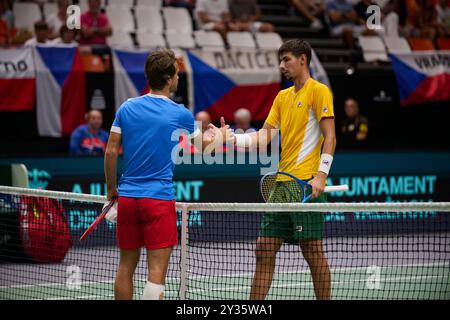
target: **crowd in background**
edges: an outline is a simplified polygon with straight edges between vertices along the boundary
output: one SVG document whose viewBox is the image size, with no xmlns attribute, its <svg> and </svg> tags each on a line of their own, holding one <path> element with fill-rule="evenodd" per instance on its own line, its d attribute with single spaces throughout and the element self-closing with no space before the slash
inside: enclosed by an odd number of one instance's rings
<svg viewBox="0 0 450 320">
<path fill-rule="evenodd" d="M 114 32 L 114 23 L 110 21 L 100 0 L 88 0 L 88 10 L 81 14 L 81 30 L 71 30 L 66 26 L 67 8 L 73 2 L 69 0 L 56 0 L 57 11 L 34 23 L 34 30 L 23 30 L 16 28 L 14 23 L 13 4 L 11 0 L 0 0 L 0 45 L 7 46 L 23 44 L 33 46 L 38 44 L 61 45 L 107 45 L 107 40 Z M 286 0 L 292 10 L 286 14 L 301 16 L 311 29 L 328 31 L 330 37 L 342 37 L 349 48 L 355 48 L 357 35 L 370 35 L 376 33 L 367 26 L 367 7 L 381 3 L 370 0 L 353 1 L 349 0 Z M 274 25 L 265 21 L 257 0 L 164 0 L 164 6 L 182 7 L 189 10 L 195 29 L 211 30 L 218 31 L 226 41 L 226 33 L 230 31 L 269 32 L 277 31 Z M 381 17 L 384 27 L 388 29 L 394 24 L 399 36 L 408 37 L 422 37 L 435 41 L 439 38 L 450 36 L 450 0 L 385 0 L 381 10 Z M 75 154 L 93 154 L 102 153 L 108 135 L 101 130 L 101 113 L 88 113 L 86 124 L 72 135 L 71 152 Z M 359 105 L 355 99 L 349 98 L 344 105 L 346 117 L 339 129 L 342 133 L 344 144 L 353 145 L 363 144 L 369 137 L 369 124 L 367 119 L 359 114 Z M 235 129 L 251 129 L 251 113 L 243 107 L 235 115 Z M 195 117 L 206 125 L 210 122 L 208 112 L 200 112 Z M 34 0 L 41 5 L 46 1 Z M 86 145 L 88 139 L 94 147 Z M 84 138 L 80 139 L 81 134 Z"/>
<path fill-rule="evenodd" d="M 109 20 L 100 0 L 88 0 L 89 10 L 82 13 L 80 30 L 69 30 L 64 26 L 67 18 L 67 6 L 73 1 L 65 0 L 56 0 L 58 11 L 35 23 L 34 30 L 20 30 L 15 27 L 12 0 L 0 0 L 0 45 L 15 44 L 55 43 L 106 44 L 106 40 L 113 32 L 113 25 Z M 361 34 L 370 34 L 374 31 L 368 29 L 366 23 L 368 17 L 367 8 L 378 3 L 371 0 L 361 0 L 356 2 L 352 0 L 287 0 L 292 10 L 291 14 L 300 16 L 309 23 L 310 28 L 319 30 L 325 28 L 331 37 L 343 37 L 350 49 L 355 46 L 354 38 Z M 165 0 L 163 5 L 188 8 L 197 29 L 212 30 L 219 32 L 225 38 L 225 34 L 230 31 L 271 32 L 276 31 L 272 24 L 264 21 L 257 0 Z M 408 37 L 425 37 L 434 40 L 440 37 L 448 37 L 450 33 L 450 0 L 391 0 L 383 3 L 382 12 L 382 19 L 395 23 L 401 36 Z M 40 4 L 47 2 L 42 0 L 34 0 Z"/>
</svg>

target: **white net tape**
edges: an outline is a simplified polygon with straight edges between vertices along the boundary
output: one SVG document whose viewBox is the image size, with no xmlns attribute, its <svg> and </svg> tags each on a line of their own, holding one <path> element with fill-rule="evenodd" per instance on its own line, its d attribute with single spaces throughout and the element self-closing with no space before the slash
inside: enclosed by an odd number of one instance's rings
<svg viewBox="0 0 450 320">
<path fill-rule="evenodd" d="M 289 212 L 293 211 L 300 212 L 387 212 L 391 211 L 400 212 L 420 212 L 427 211 L 450 212 L 450 202 L 409 202 L 387 203 L 343 203 L 339 202 L 333 203 L 252 203 L 195 203 L 177 202 L 176 208 L 188 211 L 197 210 L 205 211 L 252 212 L 258 211 L 265 212 L 271 211 L 284 212 Z M 4 186 L 0 186 L 0 193 L 16 195 L 21 195 L 52 198 L 84 202 L 102 203 L 106 203 L 106 197 L 86 194 L 78 194 L 69 192 L 51 191 L 46 190 L 21 188 Z"/>
</svg>

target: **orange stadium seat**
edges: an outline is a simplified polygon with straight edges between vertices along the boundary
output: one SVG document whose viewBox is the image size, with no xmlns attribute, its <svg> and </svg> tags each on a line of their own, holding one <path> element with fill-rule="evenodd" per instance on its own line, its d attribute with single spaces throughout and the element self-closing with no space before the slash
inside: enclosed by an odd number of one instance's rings
<svg viewBox="0 0 450 320">
<path fill-rule="evenodd" d="M 102 60 L 100 56 L 99 55 L 89 54 L 82 54 L 81 56 L 85 71 L 88 72 L 105 72 L 105 68 Z"/>
<path fill-rule="evenodd" d="M 435 50 L 434 46 L 431 40 L 430 40 L 426 38 L 410 38 L 408 39 L 411 49 L 414 51 L 420 51 Z"/>
</svg>

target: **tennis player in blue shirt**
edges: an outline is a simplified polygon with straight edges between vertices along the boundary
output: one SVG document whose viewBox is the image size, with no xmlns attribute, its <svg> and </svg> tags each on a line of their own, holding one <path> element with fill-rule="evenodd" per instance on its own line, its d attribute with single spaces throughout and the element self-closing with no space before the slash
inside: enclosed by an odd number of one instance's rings
<svg viewBox="0 0 450 320">
<path fill-rule="evenodd" d="M 180 132 L 184 131 L 192 139 L 199 139 L 203 149 L 212 143 L 232 139 L 231 129 L 223 124 L 220 129 L 210 124 L 209 130 L 202 134 L 197 127 L 192 114 L 184 105 L 177 104 L 169 99 L 170 93 L 177 90 L 179 68 L 172 50 L 165 49 L 152 52 L 146 61 L 145 72 L 151 93 L 135 98 L 128 99 L 118 110 L 112 126 L 105 155 L 105 173 L 108 200 L 118 196 L 117 239 L 120 250 L 120 260 L 115 282 L 115 299 L 133 299 L 133 275 L 139 260 L 142 245 L 147 249 L 148 279 L 143 292 L 142 299 L 156 300 L 163 298 L 166 274 L 172 249 L 178 242 L 175 202 L 172 179 L 174 166 L 172 159 L 172 151 L 177 148 Z M 123 148 L 123 173 L 120 178 L 117 192 L 117 160 L 121 144 Z"/>
</svg>

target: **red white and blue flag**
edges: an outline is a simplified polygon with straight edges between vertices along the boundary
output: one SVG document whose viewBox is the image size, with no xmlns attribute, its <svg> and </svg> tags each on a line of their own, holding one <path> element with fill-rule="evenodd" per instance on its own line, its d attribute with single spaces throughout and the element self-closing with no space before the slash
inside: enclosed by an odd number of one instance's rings
<svg viewBox="0 0 450 320">
<path fill-rule="evenodd" d="M 80 55 L 76 47 L 52 47 L 36 46 L 35 51 L 36 85 L 37 95 L 37 122 L 39 134 L 43 136 L 58 137 L 69 136 L 74 129 L 84 122 L 84 116 L 86 112 L 86 99 L 85 74 Z"/>
<path fill-rule="evenodd" d="M 24 47 L 23 48 L 13 49 L 0 49 L 0 111 L 28 111 L 34 109 L 35 95 L 35 73 L 32 48 Z"/>
<path fill-rule="evenodd" d="M 233 121 L 235 111 L 240 108 L 245 107 L 252 113 L 252 119 L 256 121 L 265 120 L 270 110 L 273 101 L 281 87 L 281 77 L 278 67 L 278 56 L 276 51 L 248 51 L 244 52 L 232 51 L 215 52 L 194 50 L 186 52 L 185 62 L 188 74 L 188 82 L 190 103 L 194 113 L 205 110 L 210 114 L 212 119 L 217 120 L 223 115 L 227 121 Z"/>
<path fill-rule="evenodd" d="M 396 76 L 401 105 L 408 105 L 425 103 L 430 102 L 446 101 L 450 100 L 450 51 L 429 51 L 425 52 L 417 52 L 406 54 L 391 54 L 392 65 Z"/>
<path fill-rule="evenodd" d="M 115 93 L 116 109 L 118 109 L 123 102 L 130 98 L 139 96 L 148 93 L 149 89 L 144 71 L 145 63 L 150 52 L 148 51 L 113 50 L 113 59 L 115 74 Z"/>
</svg>

